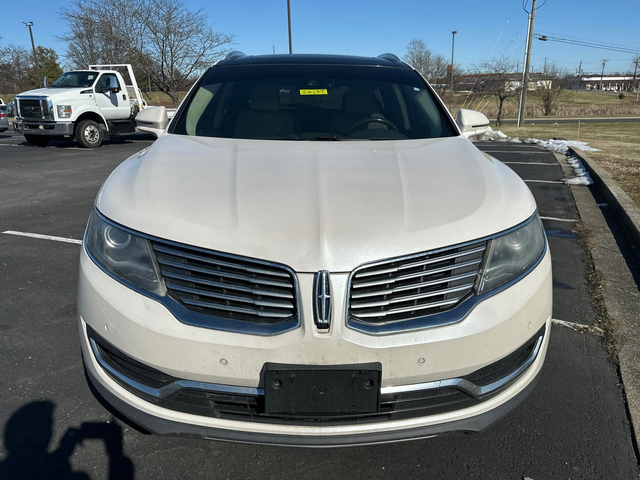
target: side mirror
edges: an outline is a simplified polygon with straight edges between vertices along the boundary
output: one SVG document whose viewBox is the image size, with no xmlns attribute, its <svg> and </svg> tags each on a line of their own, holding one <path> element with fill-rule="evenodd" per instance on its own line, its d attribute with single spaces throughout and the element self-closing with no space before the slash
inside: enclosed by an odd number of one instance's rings
<svg viewBox="0 0 640 480">
<path fill-rule="evenodd" d="M 168 117 L 166 108 L 163 106 L 158 106 L 154 107 L 148 107 L 138 113 L 135 118 L 136 125 L 140 130 L 151 133 L 156 137 L 160 136 L 165 130 L 168 124 Z"/>
<path fill-rule="evenodd" d="M 109 86 L 107 90 L 118 94 L 119 88 L 117 79 L 113 76 L 110 76 L 109 79 Z"/>
<path fill-rule="evenodd" d="M 485 133 L 489 127 L 490 121 L 483 113 L 477 111 L 466 109 L 460 109 L 457 113 L 456 121 L 463 135 L 467 138 Z"/>
</svg>

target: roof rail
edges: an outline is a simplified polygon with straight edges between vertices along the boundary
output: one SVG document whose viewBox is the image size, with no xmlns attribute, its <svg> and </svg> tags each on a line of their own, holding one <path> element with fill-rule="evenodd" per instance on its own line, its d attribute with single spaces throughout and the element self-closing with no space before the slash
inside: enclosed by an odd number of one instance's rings
<svg viewBox="0 0 640 480">
<path fill-rule="evenodd" d="M 247 56 L 246 54 L 240 51 L 233 51 L 229 53 L 228 53 L 225 58 L 226 60 L 230 60 L 236 58 Z"/>
<path fill-rule="evenodd" d="M 398 56 L 392 53 L 385 53 L 378 55 L 377 58 L 381 58 L 386 59 L 392 61 L 401 62 L 401 61 Z"/>
</svg>

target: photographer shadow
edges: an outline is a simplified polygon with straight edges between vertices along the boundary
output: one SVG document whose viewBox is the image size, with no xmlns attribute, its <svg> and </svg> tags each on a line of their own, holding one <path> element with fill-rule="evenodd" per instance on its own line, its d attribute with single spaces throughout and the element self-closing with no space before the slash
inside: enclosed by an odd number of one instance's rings
<svg viewBox="0 0 640 480">
<path fill-rule="evenodd" d="M 4 432 L 4 447 L 6 456 L 0 463 L 0 479 L 7 480 L 18 479 L 25 480 L 46 478 L 53 479 L 85 480 L 91 478 L 86 472 L 73 472 L 69 459 L 77 446 L 87 439 L 101 439 L 105 445 L 109 463 L 109 479 L 133 479 L 133 465 L 130 459 L 123 454 L 122 428 L 114 422 L 108 423 L 90 422 L 82 424 L 80 428 L 69 428 L 64 434 L 57 448 L 53 451 L 48 450 L 53 432 L 53 413 L 56 406 L 50 401 L 34 401 L 24 406 L 11 416 L 6 425 Z"/>
</svg>

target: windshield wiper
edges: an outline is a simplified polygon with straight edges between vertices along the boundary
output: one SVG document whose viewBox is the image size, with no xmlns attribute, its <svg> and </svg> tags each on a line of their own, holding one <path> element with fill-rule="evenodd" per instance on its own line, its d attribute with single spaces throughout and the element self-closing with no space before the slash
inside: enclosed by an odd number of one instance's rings
<svg viewBox="0 0 640 480">
<path fill-rule="evenodd" d="M 341 141 L 345 139 L 345 138 L 338 135 L 319 135 L 309 139 L 309 141 Z"/>
</svg>

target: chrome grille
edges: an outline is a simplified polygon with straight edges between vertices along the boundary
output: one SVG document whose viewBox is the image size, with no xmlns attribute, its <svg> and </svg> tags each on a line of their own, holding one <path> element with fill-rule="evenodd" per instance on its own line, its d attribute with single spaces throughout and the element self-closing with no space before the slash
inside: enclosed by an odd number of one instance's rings
<svg viewBox="0 0 640 480">
<path fill-rule="evenodd" d="M 44 98 L 40 99 L 17 99 L 17 110 L 22 118 L 31 118 L 41 120 L 46 118 L 47 119 L 51 118 L 51 112 L 47 100 Z"/>
<path fill-rule="evenodd" d="M 348 314 L 350 319 L 365 323 L 381 324 L 417 318 L 453 309 L 471 292 L 477 276 L 487 243 L 483 241 L 468 245 L 444 249 L 392 260 L 382 263 L 357 269 L 352 276 L 349 288 L 349 307 Z"/>
<path fill-rule="evenodd" d="M 182 304 L 187 309 L 215 317 L 256 323 L 273 324 L 297 319 L 298 314 L 296 281 L 293 272 L 284 266 L 243 257 L 238 257 L 198 248 L 152 241 L 166 286 L 171 296 Z"/>
</svg>

